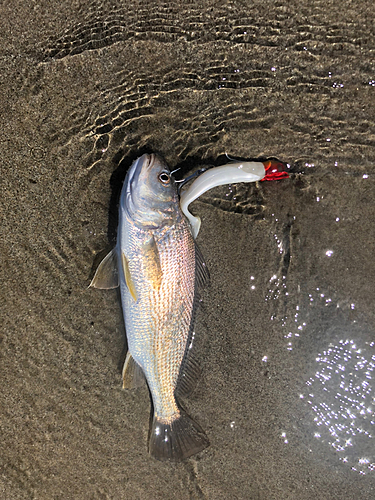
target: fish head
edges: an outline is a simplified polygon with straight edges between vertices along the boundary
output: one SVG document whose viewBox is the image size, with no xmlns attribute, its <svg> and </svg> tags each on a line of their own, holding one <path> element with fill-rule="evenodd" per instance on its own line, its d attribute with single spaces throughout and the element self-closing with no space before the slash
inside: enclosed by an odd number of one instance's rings
<svg viewBox="0 0 375 500">
<path fill-rule="evenodd" d="M 128 219 L 137 226 L 143 229 L 155 229 L 167 225 L 172 225 L 175 221 L 178 211 L 179 202 L 176 185 L 174 180 L 167 165 L 161 158 L 154 154 L 144 154 L 133 163 L 128 172 L 122 190 L 120 202 L 120 210 L 124 211 Z"/>
</svg>

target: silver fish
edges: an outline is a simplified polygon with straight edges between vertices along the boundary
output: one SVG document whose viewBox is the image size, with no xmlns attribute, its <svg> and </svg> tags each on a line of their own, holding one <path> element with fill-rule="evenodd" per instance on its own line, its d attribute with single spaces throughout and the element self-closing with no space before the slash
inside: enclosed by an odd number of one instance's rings
<svg viewBox="0 0 375 500">
<path fill-rule="evenodd" d="M 154 411 L 149 440 L 149 453 L 157 459 L 181 460 L 199 452 L 210 444 L 202 428 L 186 414 L 175 397 L 189 391 L 200 369 L 191 355 L 196 311 L 201 289 L 208 280 L 208 272 L 200 253 L 194 241 L 189 223 L 181 211 L 175 182 L 168 167 L 158 156 L 146 154 L 137 159 L 129 169 L 121 192 L 117 241 L 116 246 L 100 265 L 90 285 L 99 288 L 113 288 L 120 285 L 122 303 L 129 351 L 126 358 L 123 371 L 123 384 L 125 388 L 139 386 L 144 374 L 152 397 Z"/>
</svg>

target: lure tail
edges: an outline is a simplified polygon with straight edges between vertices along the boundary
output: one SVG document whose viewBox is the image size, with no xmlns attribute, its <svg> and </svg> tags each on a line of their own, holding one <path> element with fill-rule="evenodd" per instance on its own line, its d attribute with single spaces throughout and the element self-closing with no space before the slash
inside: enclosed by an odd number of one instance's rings
<svg viewBox="0 0 375 500">
<path fill-rule="evenodd" d="M 289 178 L 289 174 L 285 170 L 285 164 L 279 161 L 275 160 L 268 160 L 263 163 L 265 170 L 265 176 L 260 181 L 267 181 L 278 180 L 286 178 Z"/>
<path fill-rule="evenodd" d="M 158 460 L 166 460 L 179 461 L 189 457 L 201 451 L 210 445 L 206 435 L 199 425 L 195 422 L 182 410 L 180 410 L 180 416 L 169 423 L 159 420 L 154 414 L 151 430 L 149 444 L 149 453 Z"/>
</svg>

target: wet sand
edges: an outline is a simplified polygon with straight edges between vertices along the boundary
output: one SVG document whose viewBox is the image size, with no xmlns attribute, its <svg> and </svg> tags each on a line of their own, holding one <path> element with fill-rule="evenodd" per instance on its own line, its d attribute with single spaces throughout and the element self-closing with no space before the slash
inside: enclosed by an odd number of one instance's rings
<svg viewBox="0 0 375 500">
<path fill-rule="evenodd" d="M 0 8 L 2 156 L 1 169 L 1 386 L 0 404 L 1 454 L 0 496 L 5 499 L 299 499 L 373 499 L 375 494 L 374 301 L 374 117 L 375 67 L 374 63 L 373 2 L 339 2 L 204 3 L 169 3 L 68 2 L 31 4 L 21 1 Z M 181 464 L 160 463 L 147 454 L 150 402 L 147 390 L 125 392 L 121 388 L 121 367 L 125 353 L 125 335 L 118 293 L 87 289 L 98 255 L 115 240 L 116 198 L 129 163 L 145 151 L 162 153 L 171 166 L 182 164 L 182 175 L 202 164 L 217 164 L 225 154 L 246 157 L 276 157 L 290 164 L 290 180 L 218 188 L 204 196 L 191 207 L 203 219 L 198 241 L 212 276 L 195 329 L 200 335 L 204 371 L 197 388 L 182 404 L 207 432 L 211 447 Z"/>
</svg>

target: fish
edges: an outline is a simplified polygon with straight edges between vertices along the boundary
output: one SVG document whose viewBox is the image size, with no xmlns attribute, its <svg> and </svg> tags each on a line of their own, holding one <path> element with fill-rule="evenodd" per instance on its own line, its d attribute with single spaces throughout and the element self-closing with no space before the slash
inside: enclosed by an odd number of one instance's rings
<svg viewBox="0 0 375 500">
<path fill-rule="evenodd" d="M 120 287 L 128 348 L 123 370 L 123 388 L 139 387 L 145 378 L 152 398 L 153 412 L 149 435 L 149 453 L 158 460 L 181 461 L 209 447 L 209 441 L 201 426 L 187 414 L 178 399 L 190 392 L 199 376 L 200 366 L 194 356 L 195 320 L 202 289 L 210 281 L 207 267 L 193 237 L 190 224 L 181 210 L 176 183 L 166 163 L 156 154 L 144 154 L 134 162 L 128 171 L 121 191 L 119 207 L 119 218 L 116 247 L 102 260 L 89 286 L 107 289 Z"/>
</svg>

